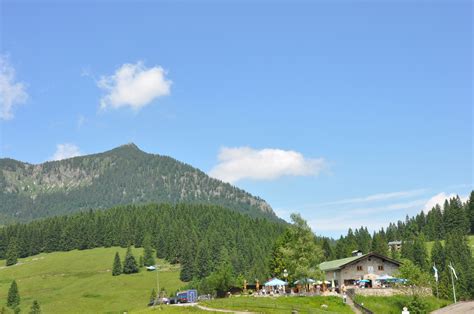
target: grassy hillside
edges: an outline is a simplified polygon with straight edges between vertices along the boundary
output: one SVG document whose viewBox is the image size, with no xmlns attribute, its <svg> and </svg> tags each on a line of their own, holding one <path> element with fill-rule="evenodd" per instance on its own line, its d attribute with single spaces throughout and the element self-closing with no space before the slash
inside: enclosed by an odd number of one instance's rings
<svg viewBox="0 0 474 314">
<path fill-rule="evenodd" d="M 4 261 L 0 259 L 0 304 L 0 308 L 6 305 L 6 299 L 9 287 L 14 278 L 17 282 L 21 298 L 21 309 L 24 314 L 28 312 L 33 300 L 38 300 L 44 313 L 83 313 L 116 312 L 127 310 L 142 309 L 146 307 L 152 288 L 156 287 L 156 273 L 143 270 L 137 274 L 112 277 L 111 272 L 114 254 L 118 250 L 123 261 L 126 249 L 122 248 L 98 248 L 90 250 L 51 253 L 38 255 L 19 260 L 19 264 L 7 268 Z M 160 260 L 158 264 L 163 265 L 159 274 L 160 288 L 164 288 L 169 292 L 173 293 L 184 285 L 179 279 L 179 268 Z M 142 253 L 142 249 L 134 249 L 134 255 L 138 258 Z"/>
<path fill-rule="evenodd" d="M 472 254 L 474 257 L 474 235 L 470 235 L 469 237 L 468 235 L 469 241 L 469 245 L 471 249 Z M 431 251 L 434 244 L 434 241 L 429 241 L 431 242 L 426 242 L 427 249 L 429 254 L 431 255 Z M 444 246 L 444 241 L 442 241 L 441 242 Z"/>
</svg>

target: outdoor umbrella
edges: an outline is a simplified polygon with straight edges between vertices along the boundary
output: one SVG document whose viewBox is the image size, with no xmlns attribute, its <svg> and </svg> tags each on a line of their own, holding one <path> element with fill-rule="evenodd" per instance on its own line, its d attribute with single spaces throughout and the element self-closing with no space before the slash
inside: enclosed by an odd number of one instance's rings
<svg viewBox="0 0 474 314">
<path fill-rule="evenodd" d="M 283 286 L 288 284 L 286 282 L 281 280 L 277 278 L 274 278 L 270 280 L 264 284 L 266 287 L 273 286 L 271 287 L 276 286 Z"/>
</svg>

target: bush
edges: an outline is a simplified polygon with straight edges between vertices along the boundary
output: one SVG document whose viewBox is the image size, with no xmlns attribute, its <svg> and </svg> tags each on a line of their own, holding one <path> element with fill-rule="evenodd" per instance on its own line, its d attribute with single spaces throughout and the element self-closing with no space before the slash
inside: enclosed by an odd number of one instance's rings
<svg viewBox="0 0 474 314">
<path fill-rule="evenodd" d="M 415 295 L 411 301 L 408 305 L 408 309 L 411 314 L 423 314 L 428 313 L 428 306 L 426 302 L 425 302 L 419 297 Z"/>
</svg>

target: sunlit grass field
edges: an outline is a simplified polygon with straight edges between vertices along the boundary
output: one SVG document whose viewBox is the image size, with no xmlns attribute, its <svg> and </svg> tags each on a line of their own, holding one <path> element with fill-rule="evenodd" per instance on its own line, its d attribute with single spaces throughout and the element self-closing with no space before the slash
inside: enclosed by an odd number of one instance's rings
<svg viewBox="0 0 474 314">
<path fill-rule="evenodd" d="M 5 261 L 0 259 L 0 308 L 5 307 L 8 290 L 13 279 L 17 281 L 21 300 L 20 307 L 22 312 L 27 314 L 34 299 L 39 301 L 43 313 L 101 313 L 108 312 L 115 313 L 146 308 L 152 289 L 156 287 L 156 272 L 148 272 L 143 268 L 139 274 L 112 276 L 111 271 L 115 252 L 118 251 L 123 262 L 126 248 L 99 248 L 88 250 L 41 254 L 19 260 L 19 265 L 4 267 Z M 172 294 L 185 284 L 179 280 L 179 268 L 160 260 L 159 285 Z M 142 253 L 142 248 L 132 250 L 137 260 Z"/>
<path fill-rule="evenodd" d="M 199 303 L 205 306 L 216 309 L 227 309 L 239 311 L 246 311 L 262 313 L 266 313 L 287 314 L 292 312 L 292 310 L 296 310 L 300 313 L 353 313 L 351 309 L 348 305 L 344 304 L 342 298 L 336 297 L 324 297 L 320 296 L 308 297 L 277 297 L 273 298 L 269 297 L 234 297 L 223 299 L 216 299 Z M 323 304 L 327 305 L 327 309 L 322 307 Z"/>
<path fill-rule="evenodd" d="M 364 296 L 356 295 L 356 301 L 363 304 L 367 308 L 372 311 L 376 314 L 401 314 L 403 307 L 408 305 L 411 299 L 411 296 L 406 296 L 400 295 L 387 297 L 373 296 Z M 439 300 L 435 297 L 431 296 L 429 297 L 424 297 L 420 298 L 428 305 L 428 313 L 435 310 L 448 305 L 452 302 L 445 300 Z"/>
</svg>

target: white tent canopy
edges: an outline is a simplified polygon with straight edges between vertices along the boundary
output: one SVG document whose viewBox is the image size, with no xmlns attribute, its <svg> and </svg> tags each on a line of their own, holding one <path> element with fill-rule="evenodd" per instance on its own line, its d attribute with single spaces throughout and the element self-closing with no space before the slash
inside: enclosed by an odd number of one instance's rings
<svg viewBox="0 0 474 314">
<path fill-rule="evenodd" d="M 284 286 L 288 284 L 286 282 L 281 280 L 277 278 L 273 278 L 264 284 L 264 286 L 268 287 L 279 286 Z"/>
</svg>

